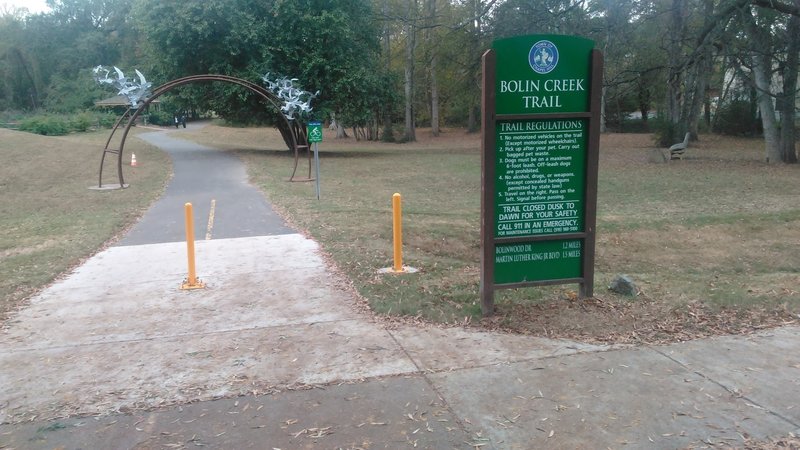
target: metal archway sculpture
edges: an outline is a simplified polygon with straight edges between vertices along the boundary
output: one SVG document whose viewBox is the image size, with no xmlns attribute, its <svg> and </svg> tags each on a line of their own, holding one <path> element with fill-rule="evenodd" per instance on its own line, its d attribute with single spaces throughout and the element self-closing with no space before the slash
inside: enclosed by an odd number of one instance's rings
<svg viewBox="0 0 800 450">
<path fill-rule="evenodd" d="M 279 112 L 281 108 L 281 99 L 264 87 L 249 81 L 231 76 L 206 74 L 190 76 L 177 79 L 164 84 L 154 89 L 151 95 L 142 102 L 135 108 L 129 108 L 116 122 L 105 144 L 100 164 L 98 189 L 105 189 L 102 182 L 103 178 L 103 169 L 107 154 L 117 154 L 117 171 L 119 182 L 118 186 L 114 185 L 113 188 L 125 188 L 122 165 L 124 146 L 129 132 L 135 121 L 151 102 L 172 89 L 183 85 L 197 82 L 218 81 L 236 84 L 246 88 L 255 93 L 275 107 Z M 294 179 L 299 161 L 299 153 L 302 148 L 308 149 L 306 130 L 295 120 L 289 120 L 283 114 L 279 114 L 281 118 L 277 126 L 285 142 L 289 143 L 294 153 L 294 168 L 289 181 L 300 181 Z M 126 123 L 118 149 L 109 148 L 114 135 L 124 122 Z M 308 160 L 308 178 L 303 181 L 311 180 L 311 160 L 309 155 Z"/>
</svg>

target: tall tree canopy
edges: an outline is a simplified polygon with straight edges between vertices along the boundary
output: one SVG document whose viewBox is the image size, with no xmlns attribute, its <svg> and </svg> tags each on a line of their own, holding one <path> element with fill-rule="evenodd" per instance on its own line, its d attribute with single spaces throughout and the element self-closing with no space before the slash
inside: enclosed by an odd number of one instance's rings
<svg viewBox="0 0 800 450">
<path fill-rule="evenodd" d="M 259 81 L 266 72 L 296 78 L 305 90 L 321 92 L 314 105 L 318 119 L 335 119 L 339 125 L 358 126 L 366 138 L 395 137 L 394 124 L 405 140 L 414 140 L 416 124 L 427 123 L 435 136 L 441 126 L 461 126 L 475 132 L 480 122 L 480 57 L 493 39 L 532 33 L 575 34 L 593 39 L 606 56 L 603 96 L 604 118 L 612 130 L 625 128 L 632 113 L 638 113 L 644 122 L 657 112 L 656 128 L 664 144 L 678 142 L 687 130 L 695 135 L 704 127 L 718 126 L 720 117 L 737 117 L 741 121 L 761 124 L 728 128 L 764 134 L 769 162 L 796 162 L 795 117 L 797 113 L 797 77 L 800 42 L 800 0 L 494 0 L 186 0 L 178 3 L 155 0 L 49 0 L 50 12 L 31 15 L 7 8 L 0 12 L 0 109 L 26 110 L 46 109 L 62 112 L 89 107 L 99 92 L 84 82 L 86 70 L 99 64 L 142 69 L 155 84 L 188 75 L 216 72 Z M 206 86 L 188 86 L 170 96 L 168 103 L 179 109 L 212 110 L 231 120 L 269 122 L 275 113 L 239 87 L 215 84 Z"/>
<path fill-rule="evenodd" d="M 359 0 L 310 0 L 286 1 L 222 0 L 167 2 L 158 0 L 139 0 L 135 5 L 136 27 L 142 39 L 142 48 L 153 73 L 165 80 L 194 74 L 217 73 L 240 77 L 259 83 L 262 76 L 268 73 L 296 78 L 304 90 L 321 92 L 315 101 L 315 109 L 334 113 L 351 123 L 362 122 L 368 112 L 380 104 L 384 89 L 377 61 L 379 53 L 379 36 L 370 12 L 370 4 Z M 210 96 L 206 89 L 193 88 L 183 99 L 195 106 L 214 110 L 229 117 L 254 118 L 252 111 L 258 102 L 245 92 L 230 86 L 213 86 Z"/>
</svg>

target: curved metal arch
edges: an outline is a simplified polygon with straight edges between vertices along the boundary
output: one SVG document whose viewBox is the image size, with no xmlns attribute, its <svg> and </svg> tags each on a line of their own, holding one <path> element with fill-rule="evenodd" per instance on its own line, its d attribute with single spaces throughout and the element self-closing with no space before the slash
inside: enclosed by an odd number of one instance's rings
<svg viewBox="0 0 800 450">
<path fill-rule="evenodd" d="M 124 146 L 129 132 L 135 121 L 151 102 L 172 89 L 184 85 L 204 81 L 221 81 L 236 84 L 246 88 L 257 94 L 280 111 L 281 100 L 270 91 L 261 86 L 246 80 L 226 75 L 219 75 L 207 74 L 188 76 L 170 81 L 154 89 L 152 94 L 135 109 L 130 107 L 116 122 L 109 137 L 106 142 L 100 164 L 98 188 L 103 188 L 102 179 L 105 158 L 107 153 L 117 154 L 117 170 L 120 189 L 125 187 L 122 168 L 122 161 Z M 288 134 L 294 153 L 294 168 L 290 181 L 294 178 L 299 160 L 299 152 L 298 137 L 303 138 L 302 130 L 293 130 L 293 124 L 284 115 L 280 114 L 282 121 L 278 127 L 285 140 Z M 124 129 L 118 149 L 108 149 L 114 135 L 127 117 L 127 123 Z M 309 179 L 311 170 L 311 165 L 309 156 Z M 295 129 L 300 127 L 294 124 Z"/>
</svg>

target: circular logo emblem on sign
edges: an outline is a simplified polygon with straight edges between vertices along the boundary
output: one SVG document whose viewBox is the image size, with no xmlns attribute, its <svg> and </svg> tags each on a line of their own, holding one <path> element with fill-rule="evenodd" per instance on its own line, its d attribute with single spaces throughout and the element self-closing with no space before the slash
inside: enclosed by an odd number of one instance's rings
<svg viewBox="0 0 800 450">
<path fill-rule="evenodd" d="M 540 74 L 546 74 L 552 71 L 558 63 L 559 55 L 557 47 L 551 42 L 547 40 L 542 40 L 534 44 L 529 53 L 529 64 L 534 71 Z"/>
</svg>

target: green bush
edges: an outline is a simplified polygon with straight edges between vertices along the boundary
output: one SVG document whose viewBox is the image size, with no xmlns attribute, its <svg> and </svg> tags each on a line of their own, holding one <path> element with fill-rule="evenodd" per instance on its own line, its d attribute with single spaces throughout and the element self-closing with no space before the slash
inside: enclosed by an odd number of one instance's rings
<svg viewBox="0 0 800 450">
<path fill-rule="evenodd" d="M 50 136 L 65 135 L 71 132 L 85 132 L 91 129 L 112 128 L 118 117 L 112 113 L 100 112 L 83 112 L 70 115 L 63 115 L 41 114 L 20 118 L 18 122 L 19 124 L 17 128 L 21 131 Z"/>
<path fill-rule="evenodd" d="M 112 113 L 96 113 L 95 116 L 99 128 L 112 128 L 118 119 L 118 116 Z"/>
<path fill-rule="evenodd" d="M 70 130 L 78 132 L 84 132 L 88 131 L 95 121 L 94 117 L 88 113 L 81 113 L 72 116 L 69 120 Z"/>
<path fill-rule="evenodd" d="M 20 123 L 19 130 L 47 136 L 56 136 L 65 135 L 70 132 L 70 127 L 68 121 L 58 116 L 52 116 L 38 115 L 23 119 Z"/>
<path fill-rule="evenodd" d="M 150 124 L 162 126 L 168 126 L 173 124 L 173 116 L 167 112 L 161 111 L 151 111 L 148 116 L 148 123 Z"/>
<path fill-rule="evenodd" d="M 381 134 L 381 141 L 383 142 L 392 143 L 396 141 L 395 133 L 392 124 L 388 124 L 383 127 Z"/>
<path fill-rule="evenodd" d="M 714 132 L 727 135 L 740 136 L 750 136 L 758 133 L 760 123 L 753 112 L 750 102 L 746 101 L 738 100 L 719 107 L 716 113 L 712 128 Z"/>
</svg>

